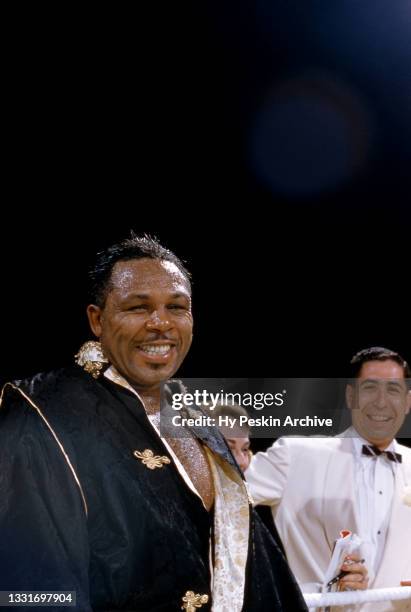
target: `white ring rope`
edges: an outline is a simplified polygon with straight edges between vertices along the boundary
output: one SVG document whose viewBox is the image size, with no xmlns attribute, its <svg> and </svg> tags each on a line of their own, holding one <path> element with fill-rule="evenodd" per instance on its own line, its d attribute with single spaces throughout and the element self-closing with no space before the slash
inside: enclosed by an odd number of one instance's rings
<svg viewBox="0 0 411 612">
<path fill-rule="evenodd" d="M 411 599 L 411 586 L 386 588 L 375 589 L 371 589 L 363 591 L 348 591 L 328 593 L 305 593 L 303 594 L 308 607 L 313 609 L 321 607 L 334 606 L 341 606 L 379 601 L 400 600 Z"/>
</svg>

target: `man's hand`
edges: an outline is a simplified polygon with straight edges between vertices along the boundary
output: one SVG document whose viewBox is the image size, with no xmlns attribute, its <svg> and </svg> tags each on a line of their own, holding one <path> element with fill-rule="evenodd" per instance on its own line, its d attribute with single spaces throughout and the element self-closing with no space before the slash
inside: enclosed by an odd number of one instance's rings
<svg viewBox="0 0 411 612">
<path fill-rule="evenodd" d="M 368 588 L 368 571 L 359 555 L 352 554 L 345 557 L 344 562 L 340 569 L 348 573 L 339 580 L 338 584 L 338 588 L 340 591 L 349 590 L 364 590 Z"/>
</svg>

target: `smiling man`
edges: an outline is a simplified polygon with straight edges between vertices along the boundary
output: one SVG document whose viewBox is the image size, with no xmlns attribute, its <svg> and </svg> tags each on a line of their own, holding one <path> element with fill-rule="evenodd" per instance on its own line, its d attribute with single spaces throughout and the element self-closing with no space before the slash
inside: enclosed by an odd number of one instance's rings
<svg viewBox="0 0 411 612">
<path fill-rule="evenodd" d="M 243 477 L 224 440 L 216 429 L 187 428 L 184 436 L 163 438 L 159 428 L 160 402 L 171 393 L 182 390 L 179 382 L 170 380 L 183 361 L 191 345 L 193 325 L 190 276 L 179 259 L 152 238 L 134 236 L 100 253 L 90 275 L 91 293 L 87 312 L 91 328 L 99 342 L 86 342 L 76 357 L 78 365 L 5 385 L 2 392 L 0 418 L 0 591 L 26 591 L 25 599 L 17 599 L 23 610 L 32 592 L 75 591 L 75 609 L 80 612 L 125 610 L 143 612 L 203 611 L 258 612 L 269 604 L 271 611 L 306 610 L 305 602 L 280 552 L 251 507 Z M 61 609 L 49 604 L 44 610 Z M 190 408 L 191 416 L 202 413 Z"/>
<path fill-rule="evenodd" d="M 284 543 L 290 566 L 300 583 L 322 583 L 331 557 L 333 545 L 341 530 L 346 529 L 358 534 L 363 539 L 362 554 L 370 575 L 369 584 L 358 563 L 341 569 L 351 570 L 340 581 L 340 588 L 389 587 L 399 586 L 411 576 L 411 506 L 409 490 L 411 483 L 411 449 L 397 443 L 395 437 L 408 414 L 411 406 L 410 371 L 407 363 L 398 353 L 381 347 L 375 347 L 358 352 L 351 361 L 351 378 L 346 388 L 346 400 L 352 416 L 352 426 L 339 438 L 281 438 L 264 453 L 259 453 L 254 457 L 246 474 L 254 501 L 271 506 L 278 531 Z M 364 604 L 360 609 L 375 612 L 385 610 L 410 610 L 409 601 Z"/>
<path fill-rule="evenodd" d="M 352 425 L 354 430 L 364 439 L 382 451 L 395 448 L 394 438 L 401 427 L 410 409 L 411 396 L 409 392 L 407 380 L 403 377 L 409 372 L 404 369 L 404 361 L 396 354 L 384 349 L 374 349 L 356 357 L 352 365 L 356 367 L 357 378 L 353 379 L 347 387 L 346 394 L 347 404 L 352 413 Z M 370 360 L 362 361 L 370 356 Z"/>
</svg>

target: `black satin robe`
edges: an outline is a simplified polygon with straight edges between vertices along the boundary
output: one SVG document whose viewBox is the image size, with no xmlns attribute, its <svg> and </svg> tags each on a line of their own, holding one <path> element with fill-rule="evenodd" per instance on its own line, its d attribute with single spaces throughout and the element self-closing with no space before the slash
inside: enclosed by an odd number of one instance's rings
<svg viewBox="0 0 411 612">
<path fill-rule="evenodd" d="M 200 500 L 184 483 L 173 463 L 150 471 L 132 452 L 150 449 L 157 455 L 168 456 L 168 452 L 148 421 L 144 410 L 135 395 L 103 377 L 96 381 L 76 366 L 71 368 L 37 376 L 17 384 L 43 413 L 50 429 L 33 406 L 13 387 L 5 386 L 0 414 L 0 590 L 76 591 L 76 607 L 66 608 L 83 612 L 119 610 L 146 612 L 169 612 L 181 610 L 182 598 L 187 591 L 210 595 L 209 603 L 199 608 L 199 612 L 208 612 L 211 608 L 209 557 L 209 536 L 212 529 L 212 513 L 207 513 Z M 307 608 L 283 557 L 257 515 L 251 511 L 250 540 L 243 611 L 255 612 L 265 610 L 293 612 Z M 197 433 L 203 443 L 238 468 L 222 436 L 214 429 Z M 53 434 L 57 436 L 82 488 L 78 485 Z M 48 611 L 62 608 L 44 607 Z"/>
</svg>

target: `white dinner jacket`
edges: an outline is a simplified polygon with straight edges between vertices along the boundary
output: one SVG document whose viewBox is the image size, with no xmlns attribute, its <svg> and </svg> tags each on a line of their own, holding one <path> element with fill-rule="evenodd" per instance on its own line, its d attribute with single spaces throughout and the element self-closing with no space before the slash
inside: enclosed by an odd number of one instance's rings
<svg viewBox="0 0 411 612">
<path fill-rule="evenodd" d="M 300 584 L 323 581 L 325 571 L 330 561 L 333 545 L 342 529 L 348 529 L 360 535 L 356 512 L 354 471 L 355 465 L 352 440 L 348 437 L 330 438 L 312 438 L 286 437 L 278 439 L 265 453 L 256 453 L 246 474 L 251 494 L 255 503 L 271 506 L 278 531 L 283 542 L 290 566 Z M 376 588 L 399 586 L 400 580 L 411 579 L 411 506 L 404 503 L 405 485 L 411 485 L 411 449 L 400 445 L 398 451 L 402 454 L 403 460 L 396 473 L 394 496 L 384 555 L 376 576 L 371 581 L 369 586 Z M 378 612 L 388 610 L 411 610 L 411 600 L 396 603 L 371 604 L 361 607 L 365 611 Z"/>
</svg>

